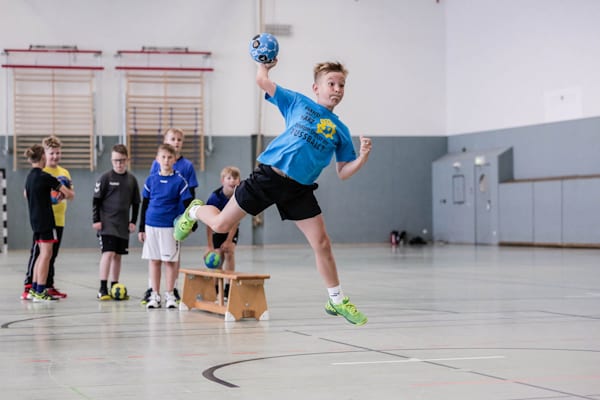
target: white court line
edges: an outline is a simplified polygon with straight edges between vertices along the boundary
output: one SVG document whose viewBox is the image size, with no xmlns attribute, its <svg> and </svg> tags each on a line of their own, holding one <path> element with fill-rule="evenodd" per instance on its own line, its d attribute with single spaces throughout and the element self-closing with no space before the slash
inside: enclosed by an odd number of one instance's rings
<svg viewBox="0 0 600 400">
<path fill-rule="evenodd" d="M 563 296 L 566 298 L 585 298 L 596 297 L 600 297 L 600 293 L 596 292 L 587 292 L 587 293 L 580 295 L 571 295 Z"/>
<path fill-rule="evenodd" d="M 506 357 L 497 355 L 495 356 L 465 357 L 441 358 L 426 359 L 412 358 L 400 360 L 376 361 L 354 362 L 349 362 L 333 363 L 330 365 L 349 365 L 372 364 L 379 364 L 402 363 L 422 362 L 445 361 L 471 360 L 494 359 L 498 359 Z"/>
</svg>

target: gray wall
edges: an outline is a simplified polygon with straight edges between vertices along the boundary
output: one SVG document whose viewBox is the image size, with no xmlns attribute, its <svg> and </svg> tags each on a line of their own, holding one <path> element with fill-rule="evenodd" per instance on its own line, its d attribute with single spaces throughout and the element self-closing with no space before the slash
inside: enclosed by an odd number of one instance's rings
<svg viewBox="0 0 600 400">
<path fill-rule="evenodd" d="M 353 177 L 345 181 L 338 180 L 333 164 L 325 170 L 318 181 L 320 186 L 316 193 L 322 208 L 332 241 L 342 243 L 375 243 L 387 241 L 390 230 L 397 229 L 406 230 L 413 235 L 422 235 L 423 228 L 428 230 L 427 239 L 432 230 L 431 189 L 431 165 L 433 161 L 446 153 L 446 137 L 441 137 L 373 137 L 374 150 L 366 166 Z M 110 168 L 110 149 L 118 138 L 106 137 L 104 141 L 105 150 L 99 159 L 96 171 L 70 169 L 76 190 L 76 199 L 69 204 L 63 246 L 67 248 L 92 248 L 98 246 L 91 225 L 91 207 L 94 182 L 99 175 Z M 199 183 L 197 198 L 206 199 L 212 190 L 219 186 L 219 171 L 226 165 L 236 165 L 241 167 L 243 179 L 252 171 L 254 157 L 252 137 L 213 137 L 214 150 L 206 159 L 206 172 L 197 172 Z M 31 243 L 31 233 L 26 205 L 23 200 L 23 186 L 28 170 L 12 171 L 12 154 L 0 156 L 0 168 L 6 168 L 8 181 L 8 215 L 9 249 L 27 249 Z M 288 221 L 282 223 L 275 208 L 270 208 L 264 214 L 264 224 L 256 229 L 252 227 L 251 218 L 243 219 L 241 226 L 240 244 L 277 244 L 296 243 L 304 241 L 294 224 Z M 202 227 L 186 241 L 184 245 L 202 245 L 206 243 L 204 228 Z M 132 171 L 142 185 L 147 175 L 147 170 Z M 130 243 L 132 247 L 139 246 L 136 238 L 132 236 Z"/>
<path fill-rule="evenodd" d="M 498 226 L 499 242 L 542 245 L 579 246 L 600 246 L 598 203 L 600 196 L 600 157 L 600 117 L 569 121 L 449 137 L 448 146 L 450 154 L 475 154 L 499 147 L 511 147 L 513 160 L 513 181 L 500 180 L 498 191 Z M 472 228 L 465 227 L 460 233 L 444 239 L 452 242 L 461 240 L 461 234 Z M 437 224 L 439 219 L 434 210 Z M 438 238 L 437 231 L 434 237 Z"/>
<path fill-rule="evenodd" d="M 474 151 L 505 147 L 512 147 L 514 160 L 514 179 L 522 179 L 541 178 L 574 175 L 587 175 L 600 173 L 600 118 L 591 118 L 507 129 L 452 136 L 448 137 L 448 152 Z"/>
</svg>

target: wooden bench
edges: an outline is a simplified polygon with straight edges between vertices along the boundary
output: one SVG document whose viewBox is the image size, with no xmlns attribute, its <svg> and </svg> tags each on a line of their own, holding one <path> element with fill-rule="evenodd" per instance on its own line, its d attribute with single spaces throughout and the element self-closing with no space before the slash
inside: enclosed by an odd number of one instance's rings
<svg viewBox="0 0 600 400">
<path fill-rule="evenodd" d="M 264 280 L 271 277 L 267 274 L 246 273 L 242 272 L 205 269 L 179 269 L 184 276 L 180 309 L 186 310 L 198 309 L 224 315 L 225 321 L 235 321 L 244 318 L 254 318 L 258 320 L 268 320 L 269 316 L 264 288 Z M 229 279 L 230 285 L 227 302 L 225 304 L 223 293 L 223 279 Z M 218 295 L 215 286 L 215 280 L 219 288 Z"/>
</svg>

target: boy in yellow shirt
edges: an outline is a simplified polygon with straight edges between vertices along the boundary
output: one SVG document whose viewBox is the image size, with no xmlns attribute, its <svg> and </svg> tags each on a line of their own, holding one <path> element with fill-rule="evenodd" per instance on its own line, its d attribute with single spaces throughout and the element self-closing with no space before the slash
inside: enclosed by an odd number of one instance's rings
<svg viewBox="0 0 600 400">
<path fill-rule="evenodd" d="M 60 298 L 66 298 L 67 294 L 58 290 L 54 285 L 55 263 L 59 250 L 66 219 L 67 202 L 61 194 L 52 195 L 53 199 L 52 208 L 56 225 L 57 241 L 53 244 L 52 255 L 50 260 L 46 287 L 49 295 Z M 46 164 L 42 170 L 57 178 L 64 185 L 74 191 L 69 170 L 60 166 L 62 143 L 58 137 L 53 135 L 43 139 L 42 144 L 45 151 Z M 21 295 L 21 299 L 25 300 L 30 298 L 29 291 L 31 288 L 34 266 L 37 259 L 40 253 L 37 243 L 34 241 L 31 248 L 23 294 Z"/>
</svg>

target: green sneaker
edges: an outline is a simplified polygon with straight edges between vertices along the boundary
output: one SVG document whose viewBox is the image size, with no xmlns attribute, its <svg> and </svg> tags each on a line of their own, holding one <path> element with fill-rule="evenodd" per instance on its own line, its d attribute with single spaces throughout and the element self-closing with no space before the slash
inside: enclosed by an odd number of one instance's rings
<svg viewBox="0 0 600 400">
<path fill-rule="evenodd" d="M 188 213 L 191 208 L 195 206 L 201 206 L 205 204 L 202 201 L 197 199 L 194 199 L 181 215 L 174 220 L 174 235 L 175 240 L 179 241 L 183 241 L 189 236 L 196 221 L 192 219 L 188 216 Z"/>
<path fill-rule="evenodd" d="M 344 297 L 342 303 L 337 305 L 332 302 L 330 298 L 325 306 L 325 310 L 328 314 L 336 316 L 339 315 L 343 316 L 347 321 L 358 326 L 363 325 L 367 323 L 367 317 L 362 313 L 356 309 L 355 305 L 350 302 L 348 297 Z"/>
<path fill-rule="evenodd" d="M 33 301 L 36 302 L 49 302 L 58 301 L 59 299 L 53 296 L 49 295 L 47 290 L 46 288 L 43 292 L 39 293 L 34 291 L 32 295 L 33 297 Z"/>
</svg>

